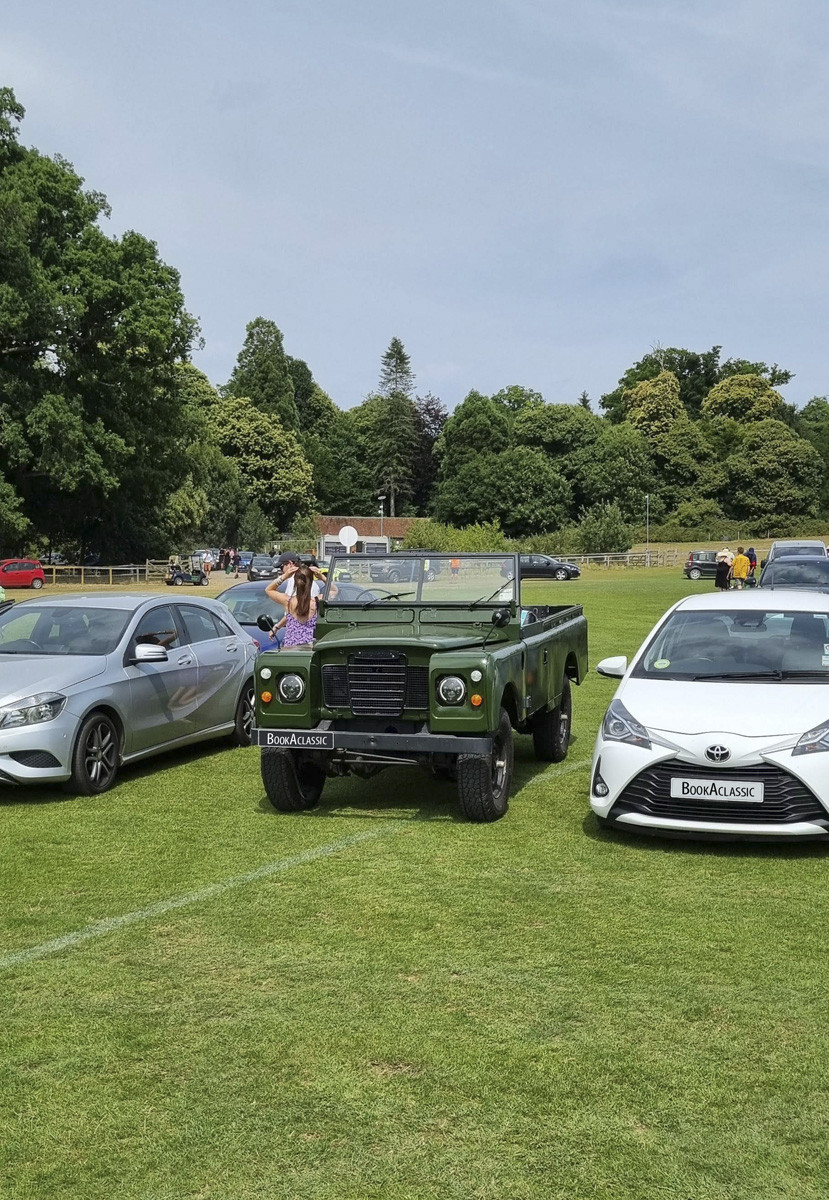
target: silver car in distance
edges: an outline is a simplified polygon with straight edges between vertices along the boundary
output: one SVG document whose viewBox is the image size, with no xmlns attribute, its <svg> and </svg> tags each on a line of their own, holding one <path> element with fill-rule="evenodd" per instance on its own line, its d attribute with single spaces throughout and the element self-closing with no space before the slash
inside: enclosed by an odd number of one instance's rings
<svg viewBox="0 0 829 1200">
<path fill-rule="evenodd" d="M 171 598 L 134 594 L 112 594 L 105 596 L 74 596 L 26 601 L 0 611 L 0 783 L 31 784 L 66 782 L 79 794 L 99 794 L 112 787 L 121 765 L 214 736 L 231 735 L 237 744 L 249 744 L 253 710 L 253 668 L 257 647 L 224 606 L 211 599 Z"/>
</svg>

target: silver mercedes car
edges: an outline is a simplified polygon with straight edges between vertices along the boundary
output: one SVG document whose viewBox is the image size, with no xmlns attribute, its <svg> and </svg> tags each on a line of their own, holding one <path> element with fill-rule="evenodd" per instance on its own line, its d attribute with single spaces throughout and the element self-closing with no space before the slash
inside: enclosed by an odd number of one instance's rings
<svg viewBox="0 0 829 1200">
<path fill-rule="evenodd" d="M 0 783 L 16 784 L 66 782 L 79 794 L 101 794 L 114 784 L 120 765 L 208 738 L 230 735 L 237 744 L 249 744 L 253 710 L 253 667 L 258 648 L 223 605 L 208 598 L 169 598 L 137 593 L 43 598 L 1 607 L 0 614 Z"/>
</svg>

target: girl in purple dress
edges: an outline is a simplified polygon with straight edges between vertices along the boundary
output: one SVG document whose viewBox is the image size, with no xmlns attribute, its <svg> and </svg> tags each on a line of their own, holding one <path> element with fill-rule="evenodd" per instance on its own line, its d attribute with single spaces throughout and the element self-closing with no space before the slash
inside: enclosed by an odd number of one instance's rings
<svg viewBox="0 0 829 1200">
<path fill-rule="evenodd" d="M 312 593 L 315 578 L 311 568 L 304 566 L 300 566 L 292 571 L 288 570 L 282 575 L 273 580 L 266 589 L 266 594 L 272 599 L 283 606 L 286 611 L 286 623 L 283 648 L 313 643 L 317 619 L 317 599 Z M 290 594 L 278 591 L 279 586 L 289 575 L 293 577 L 294 587 Z"/>
</svg>

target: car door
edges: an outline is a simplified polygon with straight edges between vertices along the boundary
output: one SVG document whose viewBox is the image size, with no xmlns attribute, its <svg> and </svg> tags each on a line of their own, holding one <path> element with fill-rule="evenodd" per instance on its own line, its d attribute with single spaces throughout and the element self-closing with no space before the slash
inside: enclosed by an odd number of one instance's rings
<svg viewBox="0 0 829 1200">
<path fill-rule="evenodd" d="M 157 605 L 142 615 L 129 642 L 125 655 L 125 669 L 129 682 L 130 710 L 125 734 L 127 755 L 144 752 L 193 735 L 198 729 L 198 663 L 192 648 L 184 644 L 172 604 Z M 135 646 L 142 643 L 163 646 L 167 651 L 168 661 L 136 664 L 132 660 Z"/>
<path fill-rule="evenodd" d="M 233 722 L 246 659 L 246 652 L 242 639 L 218 617 L 205 607 L 194 603 L 182 603 L 178 607 L 191 651 L 195 654 L 199 669 L 199 701 L 198 720 L 200 730 L 228 724 Z"/>
<path fill-rule="evenodd" d="M 23 586 L 22 579 L 21 563 L 18 561 L 13 561 L 4 565 L 0 574 L 0 586 L 13 588 Z"/>
<path fill-rule="evenodd" d="M 531 555 L 532 573 L 537 576 L 546 578 L 553 577 L 555 564 L 547 556 L 541 555 Z"/>
</svg>

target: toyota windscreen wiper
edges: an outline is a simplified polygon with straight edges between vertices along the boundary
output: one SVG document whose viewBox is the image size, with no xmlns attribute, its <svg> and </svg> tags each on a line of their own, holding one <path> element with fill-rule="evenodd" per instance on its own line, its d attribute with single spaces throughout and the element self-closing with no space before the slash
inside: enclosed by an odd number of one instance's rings
<svg viewBox="0 0 829 1200">
<path fill-rule="evenodd" d="M 783 680 L 785 673 L 778 670 L 771 669 L 757 672 L 726 672 L 697 675 L 692 676 L 693 681 L 710 681 L 768 679 Z"/>
<path fill-rule="evenodd" d="M 409 591 L 400 593 L 387 593 L 376 596 L 370 600 L 362 604 L 362 609 L 367 609 L 382 600 L 395 599 L 399 599 L 411 596 L 416 595 L 416 591 Z"/>
<path fill-rule="evenodd" d="M 829 682 L 829 670 L 803 669 L 783 669 L 781 674 L 784 679 L 792 678 L 815 679 L 819 679 L 823 681 Z"/>
</svg>

